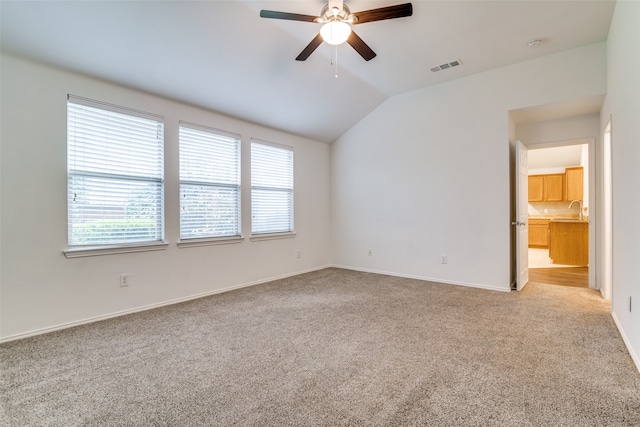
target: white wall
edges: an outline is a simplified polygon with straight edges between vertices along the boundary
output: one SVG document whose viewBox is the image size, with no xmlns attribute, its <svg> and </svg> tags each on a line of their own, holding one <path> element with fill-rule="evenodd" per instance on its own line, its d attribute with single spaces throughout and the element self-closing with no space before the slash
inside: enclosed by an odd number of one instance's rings
<svg viewBox="0 0 640 427">
<path fill-rule="evenodd" d="M 640 2 L 624 1 L 618 0 L 616 6 L 607 43 L 607 67 L 608 83 L 607 94 L 601 117 L 602 134 L 610 117 L 612 121 L 613 205 L 613 276 L 612 307 L 613 315 L 634 360 L 640 371 L 640 281 L 637 268 L 640 255 L 640 224 L 638 220 L 640 209 L 640 193 L 637 188 L 640 181 L 640 128 L 639 124 L 640 100 L 640 28 Z M 629 311 L 628 300 L 630 295 L 633 301 L 632 312 Z M 603 189 L 598 188 L 600 195 Z"/>
<path fill-rule="evenodd" d="M 605 43 L 588 46 L 498 69 L 400 95 L 388 100 L 332 145 L 332 254 L 334 264 L 355 269 L 381 272 L 500 290 L 509 290 L 511 281 L 510 262 L 510 163 L 509 140 L 514 134 L 508 115 L 509 110 L 600 95 L 606 92 Z M 440 255 L 448 255 L 448 264 L 440 264 Z"/>
<path fill-rule="evenodd" d="M 47 329 L 124 312 L 324 267 L 330 264 L 330 164 L 330 146 L 316 142 L 79 75 L 3 55 L 1 66 L 2 147 L 1 170 L 1 230 L 0 341 Z M 62 254 L 67 242 L 66 191 L 66 97 L 69 93 L 165 116 L 166 239 L 171 245 L 163 251 L 67 259 Z M 175 244 L 179 237 L 178 156 L 177 133 L 180 119 L 242 134 L 243 157 L 242 174 L 243 235 L 249 237 L 249 138 L 254 137 L 293 146 L 295 158 L 295 238 L 254 242 L 248 240 L 238 244 L 179 249 Z M 131 285 L 126 288 L 119 288 L 119 273 L 129 273 Z M 302 251 L 302 258 L 296 258 L 297 249 Z"/>
<path fill-rule="evenodd" d="M 551 144 L 563 141 L 572 141 L 597 137 L 600 133 L 600 114 L 584 115 L 564 118 L 555 120 L 551 120 L 518 124 L 516 130 L 517 138 L 529 147 L 543 146 L 547 147 Z"/>
</svg>

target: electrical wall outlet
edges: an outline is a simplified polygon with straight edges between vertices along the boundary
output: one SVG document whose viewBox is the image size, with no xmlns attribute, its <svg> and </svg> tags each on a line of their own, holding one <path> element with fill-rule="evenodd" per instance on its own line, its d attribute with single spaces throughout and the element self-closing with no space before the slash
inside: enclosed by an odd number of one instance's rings
<svg viewBox="0 0 640 427">
<path fill-rule="evenodd" d="M 369 249 L 368 252 L 368 256 L 372 256 L 373 253 L 371 249 Z"/>
<path fill-rule="evenodd" d="M 629 301 L 629 312 L 633 311 L 632 310 L 632 298 L 630 295 L 628 299 Z"/>
<path fill-rule="evenodd" d="M 442 255 L 441 258 L 441 264 L 447 264 L 448 261 L 447 256 L 448 255 Z"/>
<path fill-rule="evenodd" d="M 125 287 L 129 286 L 129 275 L 127 274 L 120 274 L 120 287 Z"/>
<path fill-rule="evenodd" d="M 301 258 L 301 250 L 298 249 L 297 252 L 296 256 L 297 258 Z"/>
</svg>

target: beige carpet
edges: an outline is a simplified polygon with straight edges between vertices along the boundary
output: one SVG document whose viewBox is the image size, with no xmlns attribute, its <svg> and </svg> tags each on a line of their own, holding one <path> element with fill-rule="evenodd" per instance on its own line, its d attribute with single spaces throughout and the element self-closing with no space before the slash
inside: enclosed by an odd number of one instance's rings
<svg viewBox="0 0 640 427">
<path fill-rule="evenodd" d="M 640 426 L 640 377 L 610 317 L 608 304 L 593 290 L 530 283 L 522 293 L 503 293 L 334 269 L 325 270 L 185 303 L 6 344 L 0 346 L 0 418 L 6 426 L 295 426 L 299 425 L 566 426 Z"/>
</svg>

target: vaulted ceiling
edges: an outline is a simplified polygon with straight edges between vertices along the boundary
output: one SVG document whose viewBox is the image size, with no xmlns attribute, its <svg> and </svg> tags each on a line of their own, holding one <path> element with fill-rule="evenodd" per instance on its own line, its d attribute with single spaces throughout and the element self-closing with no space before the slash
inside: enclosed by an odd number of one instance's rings
<svg viewBox="0 0 640 427">
<path fill-rule="evenodd" d="M 296 57 L 319 31 L 319 24 L 259 18 L 261 8 L 318 16 L 324 3 L 320 0 L 147 1 L 20 1 L 0 0 L 1 50 L 14 54 L 205 108 L 242 119 L 328 143 L 336 139 L 388 98 L 398 94 L 544 55 L 606 40 L 615 2 L 611 0 L 575 1 L 548 0 L 484 1 L 447 1 L 413 0 L 413 17 L 359 24 L 353 28 L 378 55 L 367 63 L 347 44 L 334 48 L 323 43 L 305 62 L 295 61 Z M 408 0 L 365 1 L 354 0 L 347 3 L 353 12 L 403 3 Z M 429 71 L 432 67 L 459 59 L 462 66 L 436 72 Z M 535 39 L 543 40 L 539 46 L 529 48 L 528 43 Z"/>
</svg>

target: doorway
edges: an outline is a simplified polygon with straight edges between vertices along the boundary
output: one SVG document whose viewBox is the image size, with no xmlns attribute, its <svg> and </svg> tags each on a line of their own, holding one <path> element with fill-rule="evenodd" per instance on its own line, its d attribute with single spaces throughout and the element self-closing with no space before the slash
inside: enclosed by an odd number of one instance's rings
<svg viewBox="0 0 640 427">
<path fill-rule="evenodd" d="M 588 288 L 590 283 L 589 260 L 589 241 L 589 222 L 594 220 L 590 215 L 589 178 L 590 174 L 589 143 L 582 141 L 568 141 L 540 147 L 529 147 L 529 177 L 530 181 L 529 204 L 529 245 L 528 249 L 529 281 L 555 285 Z"/>
<path fill-rule="evenodd" d="M 529 155 L 535 156 L 539 149 L 566 147 L 583 144 L 587 144 L 586 156 L 583 173 L 586 192 L 582 198 L 582 208 L 586 206 L 588 210 L 582 214 L 588 217 L 588 258 L 585 266 L 588 270 L 588 282 L 591 289 L 601 289 L 602 261 L 601 257 L 603 236 L 602 221 L 602 203 L 599 197 L 597 210 L 595 196 L 596 190 L 601 192 L 602 186 L 599 181 L 596 189 L 596 162 L 598 166 L 598 173 L 602 175 L 602 147 L 596 147 L 596 140 L 603 136 L 600 111 L 604 101 L 604 95 L 578 99 L 558 103 L 530 106 L 509 111 L 509 139 L 510 181 L 511 201 L 510 205 L 511 217 L 511 267 L 512 289 L 518 289 L 518 280 L 523 281 L 518 275 L 516 261 L 521 258 L 521 263 L 528 261 L 528 256 L 522 257 L 516 241 L 517 232 L 522 222 L 518 217 L 517 207 L 521 204 L 526 206 L 528 200 L 518 196 L 516 150 L 518 140 L 525 145 Z M 555 211 L 548 207 L 547 216 L 549 219 Z M 561 195 L 557 202 L 568 202 Z M 554 259 L 554 264 L 568 264 Z M 567 208 L 573 199 L 560 208 Z M 596 221 L 599 235 L 596 240 Z M 529 227 L 528 217 L 525 226 Z M 575 207 L 577 203 L 571 209 L 582 209 Z"/>
</svg>

